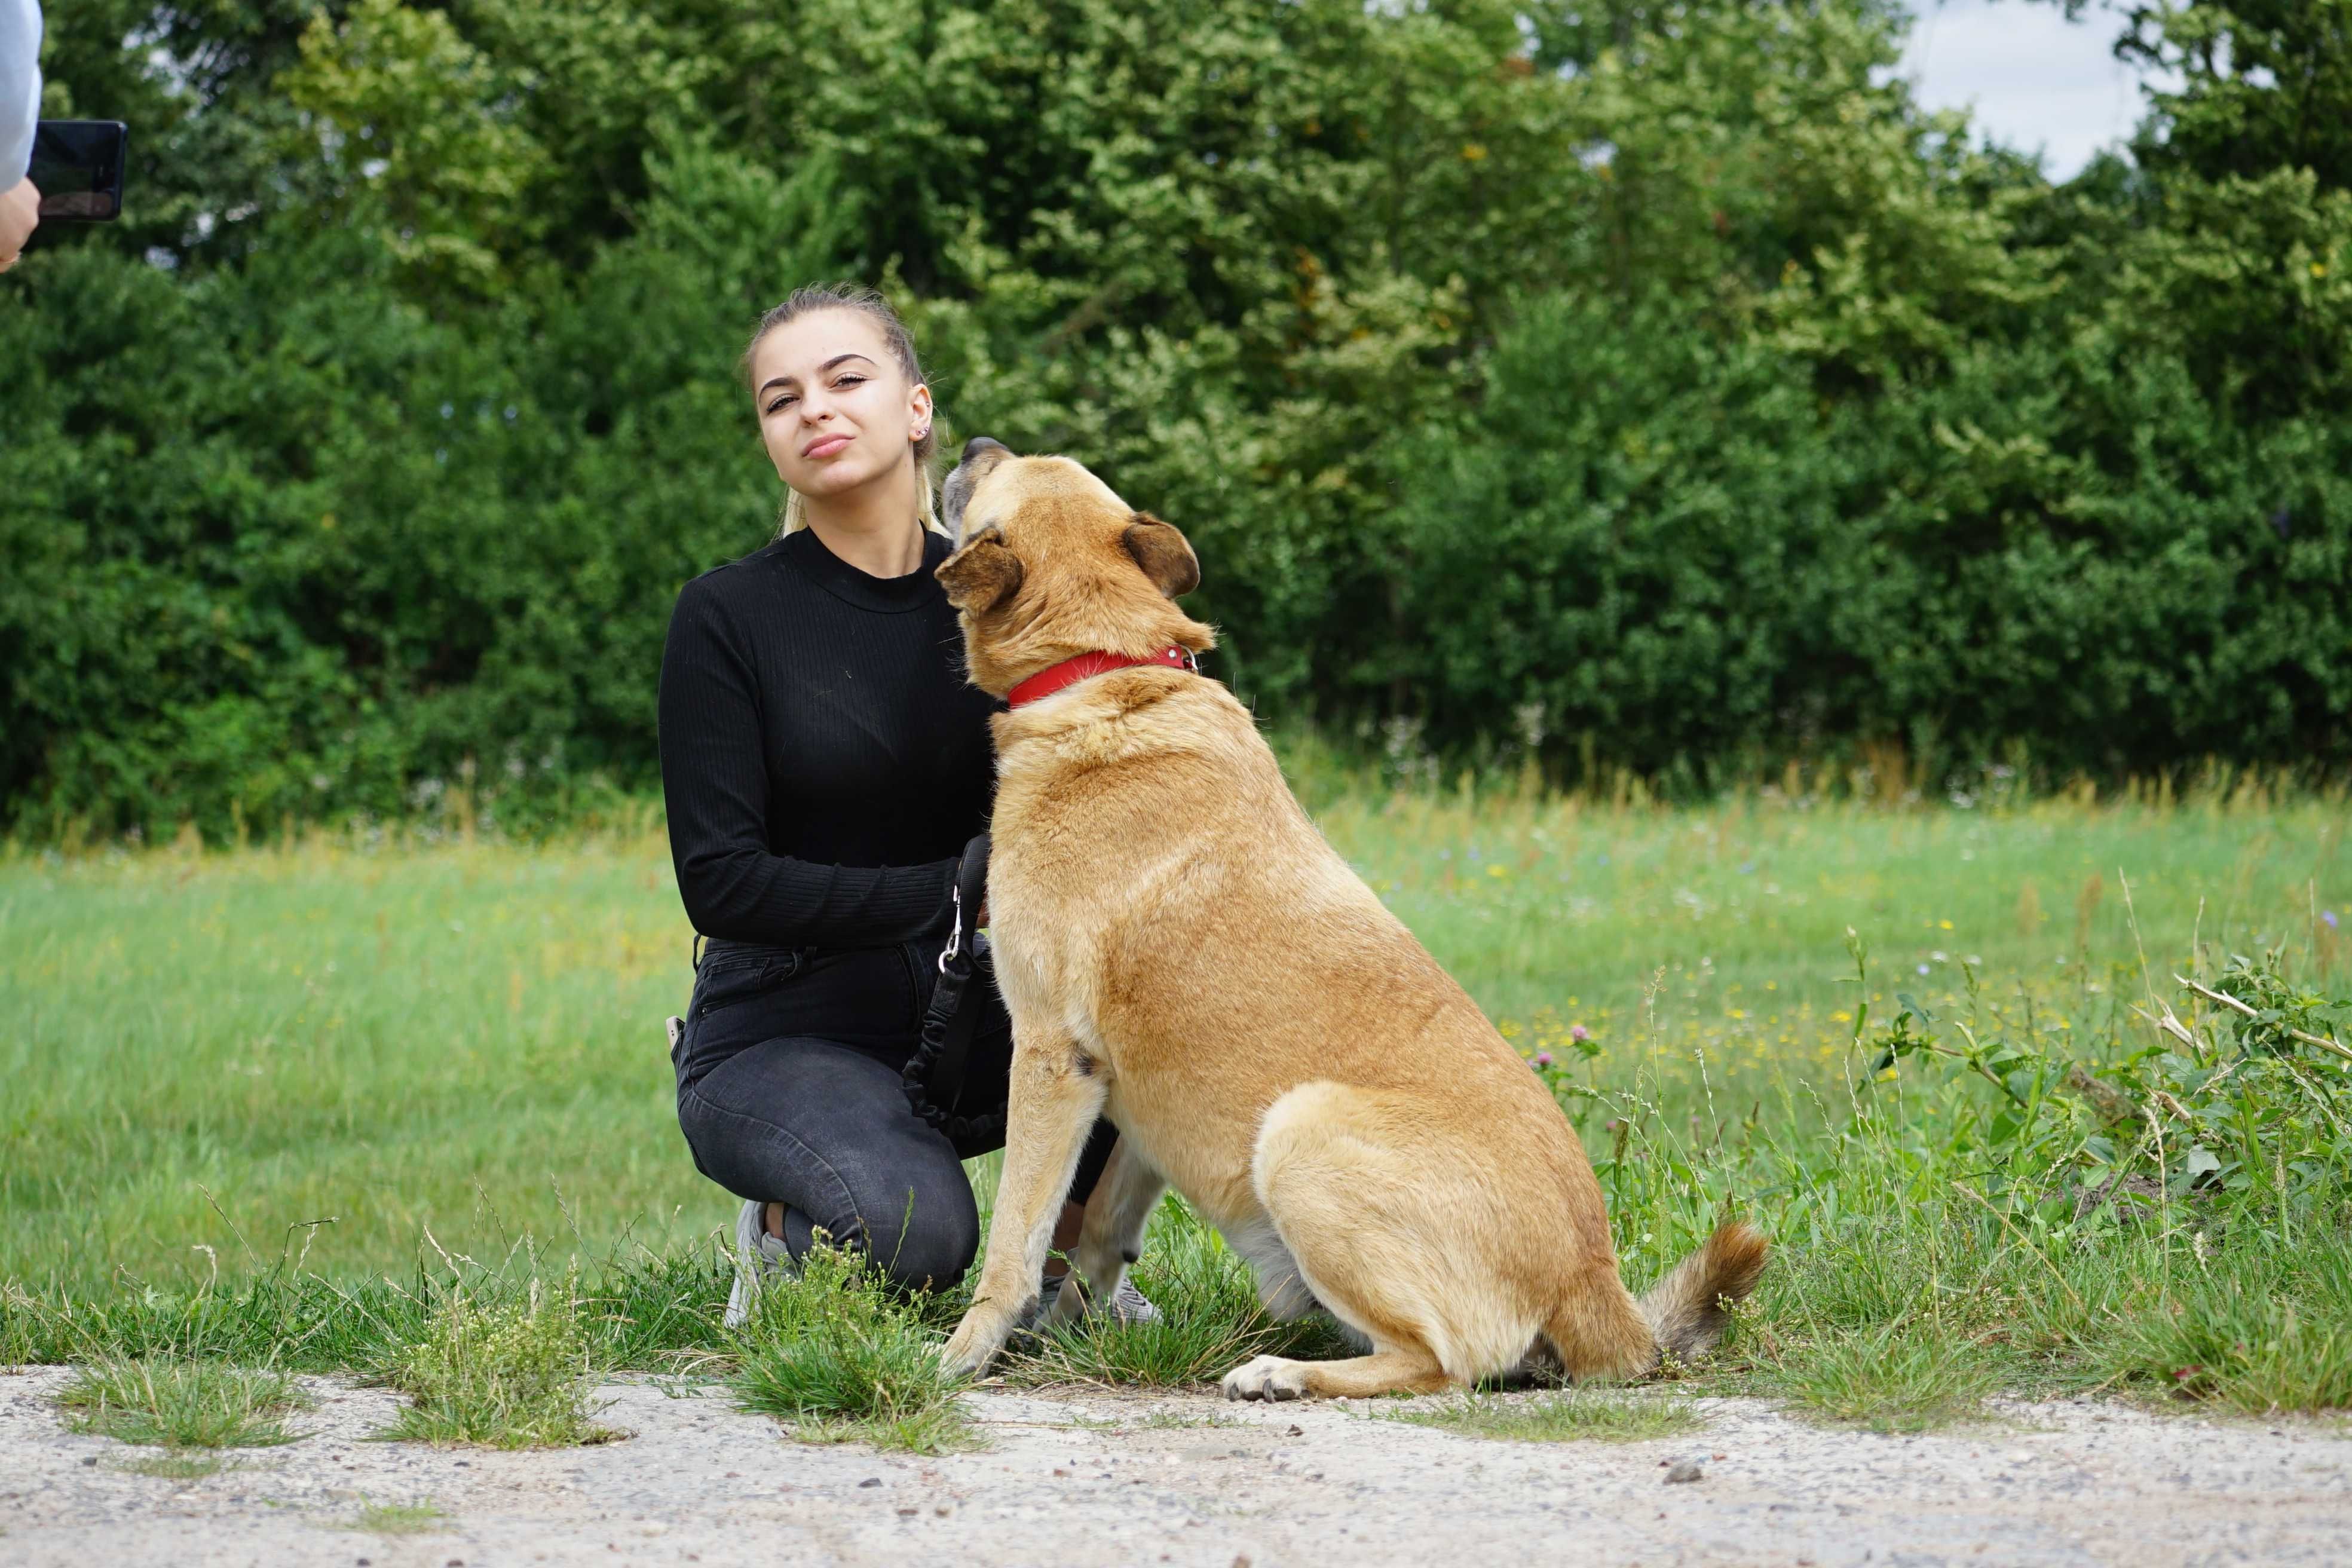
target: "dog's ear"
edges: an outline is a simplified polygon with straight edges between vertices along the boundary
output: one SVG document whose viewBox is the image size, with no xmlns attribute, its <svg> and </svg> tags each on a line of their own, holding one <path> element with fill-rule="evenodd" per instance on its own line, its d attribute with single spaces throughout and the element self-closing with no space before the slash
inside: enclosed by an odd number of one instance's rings
<svg viewBox="0 0 2352 1568">
<path fill-rule="evenodd" d="M 1202 580 L 1197 558 L 1181 532 L 1171 524 L 1138 511 L 1123 533 L 1123 545 L 1150 580 L 1171 600 L 1196 589 Z"/>
<path fill-rule="evenodd" d="M 1024 574 L 1020 560 L 1004 543 L 1002 530 L 990 528 L 959 549 L 939 566 L 934 574 L 942 584 L 952 606 L 974 616 L 983 615 L 1003 602 L 1020 587 Z"/>
<path fill-rule="evenodd" d="M 983 437 L 975 437 L 967 442 L 958 464 L 944 484 L 941 498 L 941 515 L 950 537 L 961 542 L 964 536 L 964 510 L 982 478 L 1013 453 L 1001 443 Z"/>
</svg>

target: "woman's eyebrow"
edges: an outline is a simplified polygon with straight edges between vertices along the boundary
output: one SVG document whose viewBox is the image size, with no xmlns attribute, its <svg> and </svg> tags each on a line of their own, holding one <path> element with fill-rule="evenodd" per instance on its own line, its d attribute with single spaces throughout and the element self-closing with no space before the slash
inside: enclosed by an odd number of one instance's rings
<svg viewBox="0 0 2352 1568">
<path fill-rule="evenodd" d="M 819 374 L 823 374 L 849 360 L 863 360 L 869 363 L 875 363 L 867 356 L 854 351 L 835 355 L 824 362 L 819 368 Z M 771 388 L 780 385 L 797 384 L 797 377 L 788 374 L 771 378 L 759 388 L 761 395 Z"/>
</svg>

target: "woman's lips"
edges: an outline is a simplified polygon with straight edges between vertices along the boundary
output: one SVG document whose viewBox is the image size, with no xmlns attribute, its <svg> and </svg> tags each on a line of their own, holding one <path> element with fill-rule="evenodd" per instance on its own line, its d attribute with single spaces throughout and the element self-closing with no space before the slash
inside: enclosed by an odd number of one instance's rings
<svg viewBox="0 0 2352 1568">
<path fill-rule="evenodd" d="M 835 434 L 821 437 L 805 447 L 802 455 L 805 458 L 820 458 L 835 455 L 851 443 L 853 437 L 845 434 Z"/>
</svg>

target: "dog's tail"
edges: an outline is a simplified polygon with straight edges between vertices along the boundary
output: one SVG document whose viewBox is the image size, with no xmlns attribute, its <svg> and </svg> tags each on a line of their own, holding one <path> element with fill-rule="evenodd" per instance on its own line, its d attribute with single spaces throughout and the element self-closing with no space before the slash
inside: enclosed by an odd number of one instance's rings
<svg viewBox="0 0 2352 1568">
<path fill-rule="evenodd" d="M 1769 1245 L 1763 1236 L 1745 1221 L 1730 1221 L 1719 1226 L 1700 1247 L 1675 1266 L 1638 1301 L 1660 1351 L 1685 1359 L 1711 1349 L 1720 1341 L 1727 1322 L 1726 1304 L 1742 1300 L 1752 1291 L 1767 1259 Z"/>
</svg>

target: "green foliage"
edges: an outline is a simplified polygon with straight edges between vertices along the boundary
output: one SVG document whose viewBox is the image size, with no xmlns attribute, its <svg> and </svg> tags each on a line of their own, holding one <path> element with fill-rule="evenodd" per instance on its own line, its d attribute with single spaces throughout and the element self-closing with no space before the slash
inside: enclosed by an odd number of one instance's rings
<svg viewBox="0 0 2352 1568">
<path fill-rule="evenodd" d="M 396 816 L 528 831 L 653 783 L 652 682 L 676 585 L 762 542 L 777 503 L 731 366 L 755 313 L 797 283 L 840 273 L 881 279 L 905 306 L 956 427 L 1078 457 L 1191 533 L 1208 568 L 1198 607 L 1225 629 L 1219 669 L 1269 713 L 1455 755 L 1526 746 L 1554 777 L 1645 773 L 1675 789 L 1899 744 L 1928 784 L 2019 752 L 2054 774 L 2162 770 L 2201 756 L 2333 767 L 2351 760 L 2352 195 L 2346 188 L 2342 1 L 2146 8 L 2133 47 L 2180 71 L 2136 150 L 2062 187 L 1913 102 L 1890 70 L 1906 21 L 1885 0 L 1560 6 L 857 0 L 819 28 L 680 3 L 341 0 L 331 5 L 77 5 L 51 18 L 50 111 L 124 116 L 137 126 L 129 221 L 74 236 L 53 225 L 0 292 L 0 820 L 43 839 Z"/>
<path fill-rule="evenodd" d="M 596 1423 L 589 1380 L 588 1344 L 575 1295 L 576 1277 L 556 1283 L 532 1279 L 523 1298 L 483 1300 L 459 1287 L 446 1292 L 421 1335 L 395 1345 L 383 1370 L 387 1382 L 410 1397 L 384 1437 L 514 1448 L 576 1446 L 609 1441 L 621 1435 Z"/>
<path fill-rule="evenodd" d="M 248 1371 L 220 1363 L 172 1359 L 135 1358 L 109 1352 L 78 1372 L 58 1398 L 69 1428 L 132 1443 L 176 1448 L 211 1448 L 277 1446 L 295 1440 L 283 1417 L 313 1403 L 289 1374 L 276 1370 Z"/>
<path fill-rule="evenodd" d="M 803 1440 L 820 1442 L 863 1441 L 880 1447 L 931 1454 L 979 1445 L 977 1436 L 955 1402 L 962 1383 L 948 1374 L 939 1356 L 940 1339 L 918 1305 L 895 1298 L 860 1254 L 821 1246 L 808 1253 L 797 1273 L 765 1278 L 751 1320 L 740 1331 L 733 1389 L 742 1408 L 778 1415 Z"/>
</svg>

